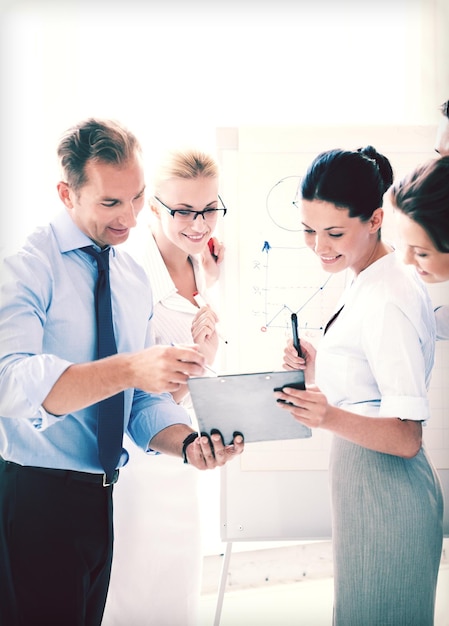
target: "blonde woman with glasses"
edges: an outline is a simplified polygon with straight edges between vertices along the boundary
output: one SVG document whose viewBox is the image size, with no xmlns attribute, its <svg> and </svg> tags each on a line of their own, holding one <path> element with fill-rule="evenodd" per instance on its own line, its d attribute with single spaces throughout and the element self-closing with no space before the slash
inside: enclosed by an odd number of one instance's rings
<svg viewBox="0 0 449 626">
<path fill-rule="evenodd" d="M 197 626 L 202 568 L 202 554 L 198 481 L 193 468 L 165 455 L 161 455 L 149 464 L 138 449 L 132 449 L 126 480 L 115 493 L 116 540 L 110 590 L 103 626 L 122 626 L 126 623 L 138 626 Z M 214 365 L 220 341 L 216 328 L 218 317 L 214 310 L 212 285 L 217 281 L 225 247 L 214 236 L 214 231 L 228 211 L 219 195 L 219 166 L 211 155 L 196 149 L 168 151 L 154 174 L 148 214 L 138 226 L 127 248 L 146 271 L 151 281 L 154 302 L 153 332 L 155 344 L 196 344 L 210 368 Z M 196 427 L 187 384 L 172 396 L 188 410 Z"/>
</svg>

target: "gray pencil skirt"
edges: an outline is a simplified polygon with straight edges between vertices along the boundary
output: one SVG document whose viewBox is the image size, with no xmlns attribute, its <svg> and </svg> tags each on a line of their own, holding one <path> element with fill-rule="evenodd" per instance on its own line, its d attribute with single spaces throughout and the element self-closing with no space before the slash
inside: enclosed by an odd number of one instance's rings
<svg viewBox="0 0 449 626">
<path fill-rule="evenodd" d="M 330 471 L 332 502 L 334 564 L 334 626 L 433 626 L 435 594 L 442 547 L 443 496 L 440 481 L 423 448 L 414 459 L 406 459 L 369 450 L 334 436 L 331 450 Z"/>
</svg>

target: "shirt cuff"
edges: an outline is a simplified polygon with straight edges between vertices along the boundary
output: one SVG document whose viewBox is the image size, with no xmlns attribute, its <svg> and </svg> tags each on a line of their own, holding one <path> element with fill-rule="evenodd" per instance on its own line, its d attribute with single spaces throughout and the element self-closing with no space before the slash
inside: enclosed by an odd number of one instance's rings
<svg viewBox="0 0 449 626">
<path fill-rule="evenodd" d="M 167 393 L 158 395 L 156 394 L 142 394 L 142 392 L 136 390 L 131 419 L 128 426 L 129 433 L 136 444 L 147 453 L 156 453 L 149 447 L 149 443 L 156 434 L 168 427 L 177 424 L 192 425 L 191 419 L 184 407 L 175 403 L 171 395 Z M 140 398 L 136 403 L 136 397 Z"/>
<path fill-rule="evenodd" d="M 430 416 L 430 411 L 428 398 L 408 396 L 395 396 L 393 397 L 383 397 L 380 406 L 379 417 L 397 417 L 402 420 L 426 421 Z"/>
</svg>

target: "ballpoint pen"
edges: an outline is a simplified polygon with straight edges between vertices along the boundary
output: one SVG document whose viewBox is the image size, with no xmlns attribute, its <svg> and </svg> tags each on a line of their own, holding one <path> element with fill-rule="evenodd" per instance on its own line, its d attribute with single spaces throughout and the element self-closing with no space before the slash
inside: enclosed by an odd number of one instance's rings
<svg viewBox="0 0 449 626">
<path fill-rule="evenodd" d="M 218 376 L 217 372 L 215 370 L 205 363 L 201 366 L 206 370 L 208 371 L 214 376 Z M 176 347 L 176 345 L 174 342 L 170 342 L 170 346 L 172 347 Z"/>
<path fill-rule="evenodd" d="M 303 355 L 301 347 L 300 342 L 298 331 L 298 323 L 297 316 L 296 312 L 291 314 L 291 319 L 293 338 L 293 345 L 295 348 L 299 357 L 304 358 Z"/>
<path fill-rule="evenodd" d="M 209 366 L 207 364 L 203 364 L 203 368 L 209 372 L 214 376 L 218 376 L 217 372 Z"/>
</svg>

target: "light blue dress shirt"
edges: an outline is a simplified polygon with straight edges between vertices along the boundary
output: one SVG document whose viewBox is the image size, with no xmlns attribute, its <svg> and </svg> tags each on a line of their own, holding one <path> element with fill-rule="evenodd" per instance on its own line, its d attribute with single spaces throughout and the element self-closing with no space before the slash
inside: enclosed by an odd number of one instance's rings
<svg viewBox="0 0 449 626">
<path fill-rule="evenodd" d="M 61 374 L 72 364 L 93 361 L 96 357 L 96 338 L 94 293 L 97 271 L 95 259 L 77 249 L 93 243 L 63 211 L 47 226 L 35 230 L 18 253 L 5 258 L 1 275 L 0 310 L 0 455 L 5 459 L 24 465 L 68 469 L 96 473 L 103 473 L 98 457 L 96 434 L 96 405 L 66 415 L 55 416 L 46 412 L 41 404 Z M 110 275 L 113 315 L 118 352 L 133 352 L 151 346 L 150 320 L 152 315 L 151 289 L 144 270 L 125 252 L 113 248 L 110 258 Z M 191 424 L 186 411 L 175 403 L 170 394 L 150 394 L 128 388 L 125 392 L 124 426 L 131 438 L 144 450 L 149 452 L 148 444 L 152 437 L 167 426 L 180 423 Z M 124 465 L 129 457 L 123 449 L 120 465 Z"/>
</svg>

